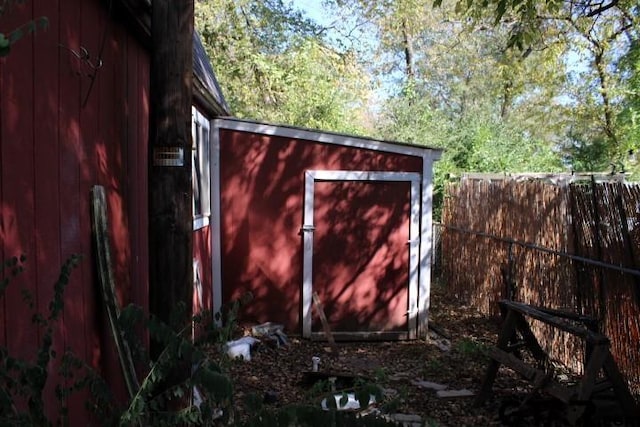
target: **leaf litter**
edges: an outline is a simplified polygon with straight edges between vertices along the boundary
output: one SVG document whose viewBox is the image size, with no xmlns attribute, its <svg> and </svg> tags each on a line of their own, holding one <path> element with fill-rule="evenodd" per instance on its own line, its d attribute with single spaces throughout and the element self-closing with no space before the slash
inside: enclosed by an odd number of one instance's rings
<svg viewBox="0 0 640 427">
<path fill-rule="evenodd" d="M 501 369 L 494 384 L 492 397 L 481 407 L 473 407 L 474 396 L 480 388 L 487 368 L 487 348 L 496 342 L 500 319 L 484 317 L 472 308 L 463 304 L 441 286 L 432 287 L 430 315 L 431 327 L 428 340 L 381 342 L 337 342 L 338 354 L 333 354 L 327 343 L 291 337 L 286 345 L 259 344 L 252 347 L 251 362 L 236 359 L 223 362 L 234 386 L 234 417 L 236 421 L 245 420 L 255 413 L 257 406 L 275 408 L 301 404 L 320 405 L 324 398 L 332 394 L 326 382 L 309 383 L 313 357 L 320 357 L 319 372 L 343 373 L 347 378 L 351 376 L 361 378 L 361 383 L 373 384 L 383 393 L 371 409 L 388 414 L 394 413 L 420 417 L 424 425 L 437 426 L 501 426 L 497 410 L 504 398 L 525 390 L 527 386 L 525 382 L 508 370 Z M 461 397 L 441 398 L 437 393 L 460 391 Z M 250 334 L 252 324 L 238 332 Z M 336 384 L 336 393 L 342 392 L 344 385 Z"/>
</svg>

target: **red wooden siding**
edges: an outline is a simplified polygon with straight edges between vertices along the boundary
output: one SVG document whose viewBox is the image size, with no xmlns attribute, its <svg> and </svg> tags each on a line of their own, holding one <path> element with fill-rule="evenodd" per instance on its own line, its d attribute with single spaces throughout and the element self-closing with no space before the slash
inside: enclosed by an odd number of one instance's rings
<svg viewBox="0 0 640 427">
<path fill-rule="evenodd" d="M 33 356 L 42 332 L 34 328 L 21 297 L 21 288 L 27 288 L 33 293 L 39 310 L 45 311 L 52 296 L 52 285 L 64 260 L 74 253 L 84 256 L 66 289 L 64 315 L 55 334 L 57 354 L 68 347 L 105 375 L 122 401 L 125 397 L 121 374 L 99 299 L 93 266 L 89 209 L 90 187 L 99 183 L 107 189 L 112 250 L 119 300 L 124 304 L 132 302 L 148 308 L 147 203 L 147 167 L 149 54 L 108 11 L 106 3 L 96 0 L 34 0 L 13 6 L 3 18 L 3 28 L 14 28 L 36 16 L 48 16 L 49 29 L 19 40 L 8 57 L 0 59 L 0 220 L 0 256 L 4 259 L 24 253 L 27 257 L 26 271 L 10 285 L 0 305 L 0 342 L 16 355 Z M 70 425 L 85 425 L 88 419 L 84 407 L 86 395 L 70 401 Z M 88 51 L 93 64 L 101 53 L 103 64 L 92 81 L 93 70 L 88 62 L 78 59 L 72 51 L 79 52 L 82 46 Z M 57 413 L 55 398 L 51 393 L 47 402 L 51 414 Z M 47 386 L 52 392 L 54 382 Z"/>
<path fill-rule="evenodd" d="M 371 331 L 407 331 L 408 289 L 408 256 L 410 183 L 388 182 L 317 182 L 315 191 L 314 234 L 314 260 L 313 279 L 314 287 L 323 302 L 326 315 L 334 331 L 362 332 Z M 323 331 L 318 318 L 314 316 L 312 331 Z"/>
<path fill-rule="evenodd" d="M 242 311 L 243 320 L 258 322 L 271 321 L 283 323 L 289 332 L 300 333 L 300 295 L 302 271 L 302 247 L 299 232 L 302 222 L 305 170 L 354 170 L 422 172 L 422 158 L 348 147 L 221 129 L 220 133 L 221 251 L 223 303 L 239 297 L 245 292 L 252 291 L 254 298 Z M 406 220 L 406 206 L 389 203 L 380 207 L 394 211 L 392 224 L 399 224 Z M 357 262 L 366 262 L 364 258 L 376 256 L 365 251 Z M 407 299 L 398 291 L 393 298 Z M 398 188 L 393 185 L 387 184 L 384 191 Z M 395 272 L 397 280 L 407 272 Z M 401 187 L 401 192 L 408 192 L 407 187 Z"/>
</svg>

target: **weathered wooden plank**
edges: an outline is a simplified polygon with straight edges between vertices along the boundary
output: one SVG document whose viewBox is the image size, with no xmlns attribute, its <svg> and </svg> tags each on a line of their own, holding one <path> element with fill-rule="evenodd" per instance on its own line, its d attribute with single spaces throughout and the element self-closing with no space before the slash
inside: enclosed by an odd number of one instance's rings
<svg viewBox="0 0 640 427">
<path fill-rule="evenodd" d="M 640 405 L 638 404 L 629 390 L 628 385 L 614 360 L 612 355 L 608 352 L 603 364 L 603 368 L 607 378 L 608 378 L 612 385 L 617 398 L 618 398 L 627 416 L 633 417 L 640 423 Z"/>
<path fill-rule="evenodd" d="M 318 296 L 317 292 L 313 292 L 313 297 L 314 307 L 315 307 L 322 324 L 325 335 L 330 345 L 330 347 L 333 353 L 338 354 L 338 350 L 335 341 L 329 324 L 325 314 L 323 306 Z"/>
<path fill-rule="evenodd" d="M 500 364 L 497 360 L 492 359 L 489 363 L 486 374 L 479 392 L 474 402 L 474 406 L 478 406 L 484 403 L 490 394 L 493 383 L 495 380 Z M 500 331 L 497 342 L 497 348 L 504 350 L 507 346 L 510 339 L 515 331 L 516 319 L 516 314 L 513 310 L 508 310 Z"/>
<path fill-rule="evenodd" d="M 5 330 L 8 349 L 15 356 L 30 359 L 38 346 L 38 330 L 31 320 L 31 315 L 25 315 L 26 305 L 23 300 L 22 289 L 28 291 L 34 299 L 34 303 L 38 302 L 36 282 L 38 275 L 38 261 L 36 257 L 36 240 L 34 198 L 35 177 L 34 160 L 37 152 L 34 146 L 34 104 L 38 102 L 34 90 L 34 53 L 32 36 L 27 35 L 12 48 L 8 57 L 2 59 L 3 84 L 0 94 L 0 135 L 3 164 L 0 185 L 0 222 L 0 242 L 4 247 L 4 257 L 9 258 L 25 254 L 27 258 L 24 272 L 14 279 L 5 292 L 5 314 L 7 321 Z M 3 30 L 7 28 L 18 28 L 33 18 L 31 3 L 11 2 L 8 12 L 1 17 Z"/>
<path fill-rule="evenodd" d="M 110 250 L 105 192 L 103 186 L 94 186 L 92 190 L 92 201 L 91 205 L 92 227 L 96 257 L 97 272 L 102 298 L 108 317 L 112 335 L 117 349 L 123 374 L 129 395 L 133 397 L 139 388 L 135 366 L 130 349 L 117 322 L 120 312 L 115 293 L 115 284 L 113 275 Z"/>
<path fill-rule="evenodd" d="M 591 331 L 591 330 L 568 323 L 565 319 L 559 318 L 540 311 L 532 307 L 525 304 L 512 301 L 502 300 L 500 304 L 510 309 L 526 315 L 527 316 L 553 326 L 559 329 L 584 339 L 589 343 L 598 344 L 607 344 L 609 341 L 605 335 Z"/>
<path fill-rule="evenodd" d="M 593 351 L 585 369 L 583 376 L 580 382 L 574 404 L 570 404 L 567 410 L 567 418 L 571 426 L 574 425 L 583 414 L 587 407 L 586 403 L 589 401 L 592 395 L 596 380 L 605 360 L 609 353 L 607 345 L 599 345 L 594 347 Z"/>
<path fill-rule="evenodd" d="M 582 315 L 577 313 L 564 310 L 555 309 L 533 305 L 532 304 L 532 308 L 533 308 L 547 314 L 557 317 L 561 318 L 565 318 L 571 320 L 582 323 L 586 326 L 595 332 L 597 332 L 597 326 L 598 320 L 592 316 L 588 316 Z"/>
<path fill-rule="evenodd" d="M 33 104 L 34 115 L 37 119 L 34 123 L 34 144 L 37 153 L 34 158 L 35 182 L 34 192 L 35 200 L 34 206 L 36 235 L 38 236 L 37 248 L 37 292 L 38 312 L 47 313 L 55 291 L 52 286 L 59 274 L 64 257 L 69 257 L 72 253 L 60 254 L 60 180 L 60 165 L 58 161 L 60 149 L 60 139 L 58 109 L 60 95 L 58 74 L 51 70 L 59 70 L 59 58 L 58 49 L 52 49 L 52 40 L 47 37 L 33 37 L 34 55 L 34 93 L 39 99 Z M 48 34 L 59 34 L 59 0 L 52 0 L 44 2 L 33 2 L 34 16 L 47 16 L 49 21 Z M 57 321 L 52 333 L 52 350 L 59 354 L 64 354 L 66 344 L 64 337 L 65 326 L 63 314 Z M 56 386 L 64 382 L 61 377 L 54 381 L 47 381 L 43 394 L 48 408 L 55 408 L 58 403 L 54 397 Z M 60 365 L 60 358 L 52 358 L 47 368 L 52 372 L 58 372 Z M 69 280 L 79 282 L 80 278 L 78 272 L 74 272 Z M 68 304 L 65 313 L 69 311 Z M 74 395 L 71 399 L 77 399 Z"/>
<path fill-rule="evenodd" d="M 352 332 L 344 331 L 331 331 L 335 342 L 346 341 L 346 342 L 353 341 L 400 341 L 414 339 L 410 337 L 408 332 L 404 331 L 356 331 Z M 326 334 L 323 332 L 311 332 L 310 337 L 311 341 L 326 341 Z"/>
<path fill-rule="evenodd" d="M 544 372 L 541 371 L 530 366 L 520 359 L 519 359 L 512 354 L 494 347 L 489 349 L 489 357 L 502 364 L 510 368 L 524 377 L 527 381 L 533 381 L 537 375 L 544 375 Z"/>
<path fill-rule="evenodd" d="M 61 257 L 65 257 L 72 253 L 90 255 L 90 246 L 83 245 L 82 240 L 86 238 L 90 242 L 90 227 L 88 223 L 82 228 L 81 216 L 88 208 L 89 186 L 81 187 L 81 178 L 90 174 L 93 167 L 86 154 L 87 148 L 94 141 L 92 137 L 95 126 L 82 126 L 81 102 L 81 85 L 84 77 L 79 74 L 81 61 L 77 59 L 69 49 L 78 49 L 82 44 L 91 45 L 88 38 L 82 38 L 83 21 L 88 29 L 89 23 L 82 20 L 83 0 L 66 0 L 59 2 L 58 26 L 59 46 L 56 50 L 59 57 L 59 70 L 57 74 L 60 96 L 58 102 L 59 138 L 59 151 L 57 159 L 59 173 L 58 180 L 58 193 L 60 214 L 57 229 L 60 234 L 59 241 Z M 78 356 L 84 358 L 94 369 L 106 371 L 98 330 L 100 325 L 96 324 L 93 312 L 87 317 L 82 291 L 86 283 L 90 283 L 93 276 L 92 264 L 89 257 L 85 259 L 71 276 L 70 281 L 65 290 L 65 300 L 73 303 L 73 310 L 65 310 L 64 323 L 68 326 L 64 342 L 65 348 L 70 349 Z M 68 403 L 69 415 L 69 425 L 86 424 L 87 411 L 85 403 L 89 396 L 80 393 L 71 398 Z"/>
<path fill-rule="evenodd" d="M 545 364 L 548 360 L 548 355 L 541 346 L 538 341 L 536 337 L 532 331 L 528 322 L 521 314 L 516 317 L 516 328 L 521 334 L 525 342 L 525 347 L 529 349 L 534 357 L 538 362 L 540 364 Z"/>
</svg>

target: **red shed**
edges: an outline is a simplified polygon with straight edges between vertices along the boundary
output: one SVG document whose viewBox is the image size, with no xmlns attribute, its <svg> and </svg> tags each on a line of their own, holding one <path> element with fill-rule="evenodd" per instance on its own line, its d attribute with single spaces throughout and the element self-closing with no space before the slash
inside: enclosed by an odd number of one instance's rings
<svg viewBox="0 0 640 427">
<path fill-rule="evenodd" d="M 251 292 L 254 298 L 242 311 L 243 320 L 254 322 L 272 321 L 284 324 L 289 333 L 312 337 L 322 328 L 312 313 L 312 296 L 315 291 L 323 303 L 329 322 L 337 338 L 414 338 L 425 333 L 429 303 L 432 218 L 432 164 L 441 156 L 441 149 L 227 118 L 213 121 L 212 184 L 212 222 L 218 225 L 212 232 L 214 309 L 218 310 L 222 303 Z"/>
<path fill-rule="evenodd" d="M 127 398 L 119 364 L 100 300 L 92 254 L 90 218 L 90 189 L 97 184 L 106 188 L 113 264 L 119 302 L 123 305 L 133 302 L 149 310 L 148 225 L 148 165 L 150 62 L 149 40 L 150 4 L 148 0 L 31 0 L 24 2 L 5 2 L 0 19 L 0 31 L 9 31 L 43 15 L 48 18 L 49 28 L 24 37 L 14 45 L 9 55 L 0 59 L 0 260 L 26 254 L 25 272 L 11 282 L 0 302 L 0 346 L 6 346 L 12 355 L 34 360 L 43 331 L 33 324 L 28 306 L 22 301 L 22 289 L 28 290 L 33 296 L 36 310 L 45 314 L 53 295 L 53 286 L 64 260 L 74 253 L 83 257 L 65 290 L 63 317 L 54 333 L 54 349 L 59 356 L 50 366 L 45 399 L 47 411 L 52 417 L 58 413 L 55 384 L 63 379 L 55 374 L 63 351 L 69 349 L 108 379 L 119 401 L 124 402 Z M 194 132 L 199 132 L 200 124 L 219 114 L 229 114 L 201 44 L 196 36 L 194 43 Z M 208 224 L 202 218 L 204 211 L 198 211 L 194 223 L 194 258 L 209 265 L 210 253 Z M 86 394 L 69 400 L 69 425 L 88 425 L 90 417 L 85 408 Z M 208 134 L 195 137 L 194 163 L 209 156 Z M 203 274 L 205 299 L 212 285 L 208 268 Z M 194 177 L 194 183 L 209 179 L 203 171 Z"/>
</svg>

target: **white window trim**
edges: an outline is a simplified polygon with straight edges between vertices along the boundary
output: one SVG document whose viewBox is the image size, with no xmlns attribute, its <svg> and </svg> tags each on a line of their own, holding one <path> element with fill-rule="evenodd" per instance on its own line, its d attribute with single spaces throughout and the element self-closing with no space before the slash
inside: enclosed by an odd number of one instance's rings
<svg viewBox="0 0 640 427">
<path fill-rule="evenodd" d="M 204 177 L 206 181 L 202 181 L 200 187 L 201 195 L 202 213 L 193 213 L 193 230 L 195 231 L 210 225 L 211 209 L 211 162 L 212 138 L 213 134 L 210 120 L 194 106 L 192 108 L 192 138 L 193 144 L 192 149 L 197 151 L 198 130 L 198 126 L 202 127 L 202 132 L 207 134 L 209 138 L 209 148 L 208 153 L 200 153 L 203 154 L 209 154 L 199 156 L 201 164 L 201 170 L 204 170 L 203 165 L 206 165 L 206 171 L 204 171 Z M 192 207 L 196 204 L 192 202 Z"/>
</svg>

